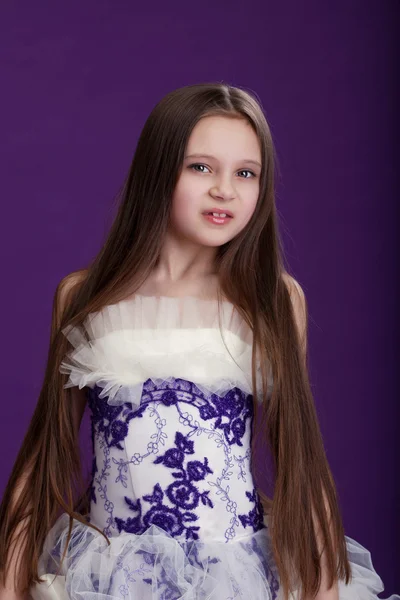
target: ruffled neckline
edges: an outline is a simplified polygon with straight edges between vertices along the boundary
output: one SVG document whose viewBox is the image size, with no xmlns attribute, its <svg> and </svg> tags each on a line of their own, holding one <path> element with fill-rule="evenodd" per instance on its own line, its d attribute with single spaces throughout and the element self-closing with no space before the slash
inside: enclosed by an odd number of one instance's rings
<svg viewBox="0 0 400 600">
<path fill-rule="evenodd" d="M 102 397 L 107 397 L 109 404 L 120 403 L 118 392 L 122 386 L 131 387 L 130 395 L 139 403 L 143 383 L 151 378 L 157 385 L 179 378 L 192 382 L 206 395 L 212 393 L 222 396 L 236 387 L 247 393 L 252 393 L 251 367 L 252 353 L 252 331 L 231 302 L 221 300 L 218 306 L 218 300 L 185 295 L 177 297 L 158 295 L 133 294 L 125 299 L 89 314 L 81 326 L 66 326 L 63 331 L 73 347 L 61 363 L 60 371 L 70 375 L 65 387 L 77 386 L 81 388 L 99 386 L 103 388 Z M 258 368 L 258 391 L 261 385 Z"/>
</svg>

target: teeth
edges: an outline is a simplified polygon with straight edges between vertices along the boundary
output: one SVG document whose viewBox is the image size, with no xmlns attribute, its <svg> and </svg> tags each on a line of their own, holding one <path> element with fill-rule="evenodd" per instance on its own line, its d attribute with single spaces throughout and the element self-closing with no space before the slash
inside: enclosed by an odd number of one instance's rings
<svg viewBox="0 0 400 600">
<path fill-rule="evenodd" d="M 226 213 L 212 213 L 213 216 L 218 217 L 225 217 L 227 216 Z"/>
</svg>

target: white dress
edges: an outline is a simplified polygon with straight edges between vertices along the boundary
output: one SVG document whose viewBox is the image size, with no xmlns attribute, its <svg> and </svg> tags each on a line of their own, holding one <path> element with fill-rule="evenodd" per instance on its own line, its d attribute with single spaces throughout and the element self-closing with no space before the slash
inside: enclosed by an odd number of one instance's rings
<svg viewBox="0 0 400 600">
<path fill-rule="evenodd" d="M 216 301 L 189 297 L 178 298 L 135 295 L 90 315 L 82 326 L 63 330 L 74 347 L 62 362 L 61 371 L 70 375 L 67 385 L 86 389 L 92 422 L 93 461 L 90 520 L 110 538 L 110 546 L 98 532 L 76 521 L 61 572 L 55 577 L 68 533 L 68 515 L 62 514 L 47 536 L 39 564 L 39 573 L 46 581 L 30 588 L 33 600 L 180 600 L 282 599 L 278 573 L 273 559 L 268 532 L 268 522 L 253 482 L 250 453 L 253 417 L 253 397 L 251 391 L 251 331 L 230 303 L 223 302 L 219 321 Z M 347 587 L 340 581 L 340 600 L 373 600 L 385 588 L 373 567 L 369 551 L 354 540 L 345 536 L 354 579 Z M 261 386 L 259 370 L 257 384 Z"/>
</svg>

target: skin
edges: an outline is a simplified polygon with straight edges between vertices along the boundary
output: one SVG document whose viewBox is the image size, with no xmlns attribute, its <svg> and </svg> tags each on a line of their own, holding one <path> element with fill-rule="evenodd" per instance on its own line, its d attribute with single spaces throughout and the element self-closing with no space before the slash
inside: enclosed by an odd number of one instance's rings
<svg viewBox="0 0 400 600">
<path fill-rule="evenodd" d="M 230 118 L 219 116 L 209 116 L 201 119 L 194 128 L 188 142 L 182 167 L 173 195 L 169 226 L 158 267 L 146 285 L 146 291 L 168 291 L 167 295 L 176 290 L 181 294 L 190 293 L 197 287 L 201 289 L 205 282 L 211 284 L 215 283 L 213 265 L 217 247 L 234 238 L 246 225 L 254 212 L 258 199 L 261 168 L 261 152 L 258 138 L 248 121 L 242 118 Z M 214 207 L 230 210 L 234 216 L 226 225 L 220 226 L 210 223 L 201 213 Z"/>
</svg>

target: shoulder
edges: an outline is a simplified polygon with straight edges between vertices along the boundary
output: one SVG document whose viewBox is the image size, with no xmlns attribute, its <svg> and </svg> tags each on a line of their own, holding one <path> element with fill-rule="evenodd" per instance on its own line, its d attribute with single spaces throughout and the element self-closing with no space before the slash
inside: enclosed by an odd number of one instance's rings
<svg viewBox="0 0 400 600">
<path fill-rule="evenodd" d="M 282 279 L 286 285 L 292 302 L 294 316 L 299 333 L 301 342 L 305 350 L 306 347 L 307 329 L 307 303 L 305 294 L 301 286 L 296 279 L 286 272 L 282 272 Z"/>
<path fill-rule="evenodd" d="M 85 279 L 87 275 L 87 269 L 82 269 L 82 270 L 70 273 L 66 276 L 58 283 L 54 296 L 53 305 L 54 313 L 56 320 L 56 324 L 59 325 L 66 308 L 79 288 L 81 284 Z"/>
<path fill-rule="evenodd" d="M 303 290 L 301 286 L 294 277 L 293 277 L 286 272 L 282 272 L 282 279 L 287 287 L 292 300 L 296 302 L 305 303 L 305 295 Z"/>
<path fill-rule="evenodd" d="M 88 270 L 86 269 L 67 274 L 58 284 L 55 293 L 53 303 L 52 326 L 52 340 L 61 326 L 64 313 L 67 307 L 73 298 L 79 287 L 86 278 Z M 73 418 L 76 429 L 79 430 L 80 425 L 86 404 L 87 399 L 83 389 L 73 388 L 70 391 L 71 396 L 75 401 L 73 404 Z"/>
<path fill-rule="evenodd" d="M 64 308 L 70 296 L 77 290 L 79 286 L 85 279 L 87 274 L 87 269 L 71 273 L 64 277 L 58 284 L 56 290 L 56 297 L 59 304 Z"/>
</svg>

